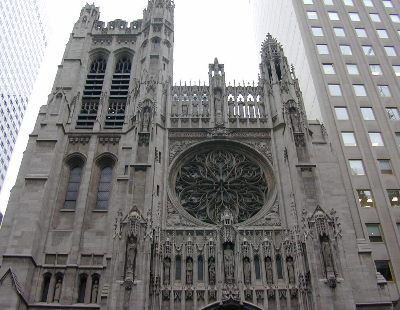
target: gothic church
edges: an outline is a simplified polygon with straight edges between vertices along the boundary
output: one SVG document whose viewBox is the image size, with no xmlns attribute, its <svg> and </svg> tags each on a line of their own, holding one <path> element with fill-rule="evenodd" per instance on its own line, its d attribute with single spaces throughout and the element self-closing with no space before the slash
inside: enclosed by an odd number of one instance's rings
<svg viewBox="0 0 400 310">
<path fill-rule="evenodd" d="M 129 23 L 119 19 L 106 24 L 99 20 L 99 9 L 93 5 L 85 5 L 74 27 L 47 103 L 41 107 L 34 130 L 31 135 L 0 233 L 0 309 L 154 309 L 161 310 L 208 309 L 326 310 L 335 309 L 393 309 L 385 278 L 376 271 L 370 252 L 363 250 L 363 242 L 355 239 L 353 222 L 337 160 L 323 125 L 306 119 L 305 109 L 294 68 L 290 66 L 278 41 L 268 35 L 261 48 L 260 78 L 257 85 L 230 85 L 225 83 L 225 67 L 216 60 L 209 62 L 209 85 L 173 85 L 174 3 L 170 0 L 149 0 L 142 19 Z"/>
</svg>

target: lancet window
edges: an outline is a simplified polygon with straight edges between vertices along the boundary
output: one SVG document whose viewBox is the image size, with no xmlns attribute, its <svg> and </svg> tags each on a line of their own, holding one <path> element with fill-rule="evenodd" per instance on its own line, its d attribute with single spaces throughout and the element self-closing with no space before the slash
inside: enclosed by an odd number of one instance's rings
<svg viewBox="0 0 400 310">
<path fill-rule="evenodd" d="M 48 295 L 50 286 L 51 276 L 52 276 L 51 273 L 47 272 L 49 273 L 45 273 L 43 276 L 42 288 L 40 301 L 43 302 L 47 302 Z"/>
<path fill-rule="evenodd" d="M 111 166 L 106 166 L 101 169 L 99 185 L 97 193 L 96 209 L 104 210 L 107 209 L 108 202 L 110 197 L 111 188 L 112 172 L 113 170 Z"/>
<path fill-rule="evenodd" d="M 74 166 L 76 167 L 71 167 L 69 173 L 69 178 L 64 204 L 64 209 L 74 209 L 76 206 L 79 190 L 81 180 L 82 166 Z"/>
</svg>

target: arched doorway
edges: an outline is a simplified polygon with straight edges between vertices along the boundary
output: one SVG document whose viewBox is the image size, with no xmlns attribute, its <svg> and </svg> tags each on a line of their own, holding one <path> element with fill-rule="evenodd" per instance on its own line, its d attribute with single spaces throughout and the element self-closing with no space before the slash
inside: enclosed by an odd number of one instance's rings
<svg viewBox="0 0 400 310">
<path fill-rule="evenodd" d="M 202 308 L 202 310 L 262 310 L 262 309 L 254 305 L 247 303 L 245 303 L 241 304 L 235 301 L 229 301 L 222 304 L 218 303 L 215 303 Z"/>
</svg>

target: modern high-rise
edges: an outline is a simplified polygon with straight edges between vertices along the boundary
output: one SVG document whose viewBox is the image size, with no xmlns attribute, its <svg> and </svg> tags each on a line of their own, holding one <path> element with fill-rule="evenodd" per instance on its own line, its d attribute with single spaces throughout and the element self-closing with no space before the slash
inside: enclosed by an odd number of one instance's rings
<svg viewBox="0 0 400 310">
<path fill-rule="evenodd" d="M 0 3 L 0 26 L 2 30 L 0 34 L 0 153 L 0 191 L 4 181 L 21 124 L 31 95 L 44 53 L 47 43 L 45 21 L 42 0 L 2 0 Z"/>
<path fill-rule="evenodd" d="M 251 0 L 255 21 L 257 41 L 261 42 L 268 31 L 279 39 L 288 53 L 289 61 L 295 65 L 300 84 L 304 90 L 311 90 L 313 95 L 305 93 L 305 105 L 308 112 L 312 108 L 318 108 L 334 150 L 340 160 L 343 179 L 346 186 L 346 195 L 351 204 L 351 215 L 358 243 L 358 252 L 366 257 L 371 256 L 375 262 L 374 268 L 387 279 L 392 301 L 399 300 L 400 278 L 400 148 L 400 39 L 400 1 L 394 0 Z"/>
</svg>

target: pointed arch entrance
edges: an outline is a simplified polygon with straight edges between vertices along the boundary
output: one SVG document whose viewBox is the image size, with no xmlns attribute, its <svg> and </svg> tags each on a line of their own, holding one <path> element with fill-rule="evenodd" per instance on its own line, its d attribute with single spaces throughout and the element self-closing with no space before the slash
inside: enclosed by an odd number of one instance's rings
<svg viewBox="0 0 400 310">
<path fill-rule="evenodd" d="M 260 308 L 252 304 L 251 304 L 244 302 L 241 304 L 235 301 L 229 301 L 227 302 L 222 304 L 218 302 L 216 303 L 210 304 L 200 310 L 262 310 L 262 308 Z"/>
</svg>

